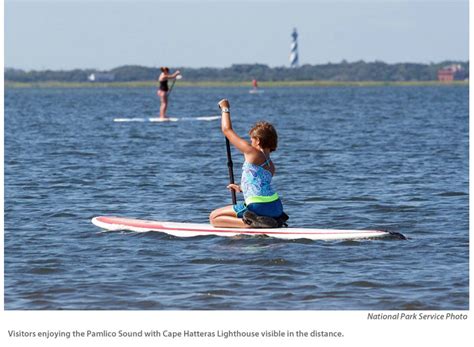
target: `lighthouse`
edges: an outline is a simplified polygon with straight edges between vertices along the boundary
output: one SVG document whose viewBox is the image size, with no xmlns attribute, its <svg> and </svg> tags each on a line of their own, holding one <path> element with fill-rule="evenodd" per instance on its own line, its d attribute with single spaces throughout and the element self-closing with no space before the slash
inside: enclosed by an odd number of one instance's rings
<svg viewBox="0 0 474 347">
<path fill-rule="evenodd" d="M 292 38 L 290 56 L 290 66 L 293 67 L 297 67 L 298 65 L 298 45 L 297 40 L 298 34 L 296 28 L 294 28 L 292 33 L 291 36 Z"/>
</svg>

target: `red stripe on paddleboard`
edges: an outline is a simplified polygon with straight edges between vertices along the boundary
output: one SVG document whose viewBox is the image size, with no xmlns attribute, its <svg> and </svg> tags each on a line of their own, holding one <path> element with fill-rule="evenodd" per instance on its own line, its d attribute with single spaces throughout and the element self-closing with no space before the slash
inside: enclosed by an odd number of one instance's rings
<svg viewBox="0 0 474 347">
<path fill-rule="evenodd" d="M 272 234 L 303 235 L 327 235 L 350 234 L 360 234 L 385 233 L 382 231 L 372 230 L 348 231 L 326 232 L 293 232 L 271 231 L 259 232 L 261 231 L 254 231 L 243 229 L 201 229 L 185 228 L 169 227 L 153 221 L 143 221 L 132 219 L 105 217 L 97 217 L 98 221 L 118 226 L 127 226 L 143 228 L 176 231 L 203 232 L 233 233 L 250 234 Z"/>
</svg>

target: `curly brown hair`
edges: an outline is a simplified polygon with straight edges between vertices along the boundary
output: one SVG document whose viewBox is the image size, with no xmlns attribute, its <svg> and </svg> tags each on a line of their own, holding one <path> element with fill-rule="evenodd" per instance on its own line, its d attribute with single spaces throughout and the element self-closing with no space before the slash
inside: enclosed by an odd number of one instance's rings
<svg viewBox="0 0 474 347">
<path fill-rule="evenodd" d="M 268 122 L 264 121 L 259 121 L 249 130 L 249 134 L 251 138 L 257 138 L 260 142 L 260 146 L 265 149 L 270 149 L 271 152 L 275 151 L 277 147 L 278 141 L 278 136 L 276 131 L 272 124 Z"/>
</svg>

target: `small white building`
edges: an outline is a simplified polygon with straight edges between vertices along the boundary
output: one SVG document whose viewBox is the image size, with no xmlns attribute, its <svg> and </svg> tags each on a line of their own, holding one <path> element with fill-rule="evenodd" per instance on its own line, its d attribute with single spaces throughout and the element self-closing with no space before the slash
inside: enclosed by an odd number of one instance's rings
<svg viewBox="0 0 474 347">
<path fill-rule="evenodd" d="M 115 79 L 115 75 L 111 73 L 104 73 L 96 72 L 98 73 L 93 73 L 88 76 L 88 80 L 91 82 L 107 82 L 114 81 Z"/>
</svg>

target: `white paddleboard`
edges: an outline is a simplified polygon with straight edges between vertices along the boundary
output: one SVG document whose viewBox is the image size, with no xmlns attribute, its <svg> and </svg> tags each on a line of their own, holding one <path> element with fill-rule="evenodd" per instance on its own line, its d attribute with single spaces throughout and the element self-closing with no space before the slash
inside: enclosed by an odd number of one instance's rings
<svg viewBox="0 0 474 347">
<path fill-rule="evenodd" d="M 201 117 L 190 118 L 186 118 L 184 119 L 194 120 L 207 121 L 211 121 L 221 119 L 221 116 L 199 116 Z"/>
<path fill-rule="evenodd" d="M 114 118 L 113 122 L 145 122 L 146 120 L 146 118 Z"/>
<path fill-rule="evenodd" d="M 209 235 L 213 235 L 231 237 L 240 235 L 267 236 L 282 239 L 300 239 L 323 240 L 348 240 L 391 237 L 405 238 L 403 235 L 386 231 L 372 230 L 348 230 L 326 229 L 298 228 L 247 229 L 227 228 L 218 228 L 214 227 L 209 224 L 185 223 L 166 222 L 136 219 L 108 216 L 99 216 L 92 219 L 93 224 L 103 229 L 110 231 L 119 231 L 124 230 L 138 232 L 161 232 L 178 237 L 191 237 Z"/>
<path fill-rule="evenodd" d="M 167 117 L 165 118 L 156 117 L 152 118 L 148 118 L 148 121 L 153 122 L 175 122 L 179 120 L 179 118 L 175 117 Z"/>
<path fill-rule="evenodd" d="M 249 90 L 249 93 L 252 94 L 260 94 L 264 93 L 264 90 L 258 89 L 253 89 Z"/>
<path fill-rule="evenodd" d="M 142 118 L 114 118 L 113 121 L 116 122 L 166 122 L 189 121 L 211 121 L 215 120 L 220 119 L 220 116 L 202 116 L 198 117 L 174 117 L 162 118 L 158 117 Z"/>
</svg>

